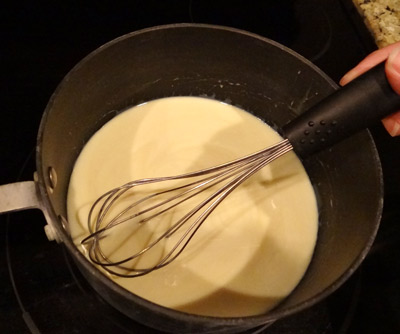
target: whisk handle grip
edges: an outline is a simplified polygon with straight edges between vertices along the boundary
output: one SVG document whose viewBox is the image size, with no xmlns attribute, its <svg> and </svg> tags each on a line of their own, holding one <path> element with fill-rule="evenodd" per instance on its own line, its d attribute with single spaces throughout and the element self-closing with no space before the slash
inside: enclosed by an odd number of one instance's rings
<svg viewBox="0 0 400 334">
<path fill-rule="evenodd" d="M 400 96 L 393 90 L 388 81 L 385 72 L 385 63 L 383 62 L 376 66 L 338 90 L 304 113 L 283 127 L 282 132 L 283 136 L 289 139 L 295 152 L 302 158 L 332 146 L 342 140 L 362 130 L 367 128 L 386 116 L 400 109 Z"/>
</svg>

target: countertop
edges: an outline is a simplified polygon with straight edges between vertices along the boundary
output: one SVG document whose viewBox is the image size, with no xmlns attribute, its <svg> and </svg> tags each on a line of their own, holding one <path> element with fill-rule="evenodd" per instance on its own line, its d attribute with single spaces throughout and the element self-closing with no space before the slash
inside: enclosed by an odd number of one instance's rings
<svg viewBox="0 0 400 334">
<path fill-rule="evenodd" d="M 381 48 L 387 45 L 400 41 L 400 0 L 352 0 L 358 11 L 363 18 L 366 25 L 370 31 L 378 47 Z"/>
</svg>

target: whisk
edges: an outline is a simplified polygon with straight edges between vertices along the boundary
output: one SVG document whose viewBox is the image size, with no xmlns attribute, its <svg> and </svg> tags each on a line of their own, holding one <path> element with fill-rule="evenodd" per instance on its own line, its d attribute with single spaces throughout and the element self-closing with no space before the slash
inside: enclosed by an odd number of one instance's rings
<svg viewBox="0 0 400 334">
<path fill-rule="evenodd" d="M 166 266 L 176 259 L 184 250 L 207 218 L 230 193 L 250 177 L 271 162 L 292 150 L 303 159 L 340 141 L 371 125 L 390 113 L 400 109 L 400 96 L 393 91 L 388 82 L 385 74 L 384 63 L 381 63 L 319 103 L 284 126 L 281 133 L 285 139 L 263 150 L 227 163 L 194 172 L 173 176 L 141 179 L 130 182 L 108 191 L 96 200 L 89 211 L 88 220 L 89 235 L 80 242 L 88 249 L 89 259 L 111 274 L 122 277 L 139 277 Z M 163 215 L 181 205 L 188 200 L 192 201 L 207 189 L 217 188 L 214 192 L 199 201 L 188 211 L 162 231 L 155 239 L 133 254 L 116 260 L 107 255 L 102 248 L 102 243 L 120 225 L 129 223 L 143 226 L 153 219 L 162 219 Z M 156 261 L 150 265 L 140 265 L 140 258 L 165 240 L 179 232 L 176 243 L 165 254 L 159 255 Z M 188 179 L 187 183 L 149 193 L 137 199 L 130 193 L 142 186 L 167 182 Z M 111 213 L 111 209 L 117 209 L 117 213 Z M 119 209 L 118 205 L 124 208 Z"/>
</svg>

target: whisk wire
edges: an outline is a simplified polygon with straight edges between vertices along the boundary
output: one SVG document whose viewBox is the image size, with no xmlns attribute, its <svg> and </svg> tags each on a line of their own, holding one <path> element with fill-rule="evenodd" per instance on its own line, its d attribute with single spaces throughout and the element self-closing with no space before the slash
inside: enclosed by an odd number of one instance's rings
<svg viewBox="0 0 400 334">
<path fill-rule="evenodd" d="M 175 260 L 183 251 L 207 218 L 230 193 L 246 180 L 275 159 L 291 150 L 292 146 L 288 140 L 284 140 L 278 143 L 255 153 L 227 163 L 197 171 L 179 175 L 164 177 L 142 179 L 130 182 L 106 192 L 95 201 L 88 214 L 88 226 L 90 234 L 81 241 L 82 245 L 90 243 L 88 253 L 91 260 L 102 267 L 111 274 L 123 277 L 135 277 L 144 275 L 161 268 Z M 107 236 L 105 233 L 116 226 L 148 213 L 155 212 L 134 222 L 138 224 L 144 224 L 202 193 L 206 190 L 227 181 L 223 186 L 207 197 L 165 230 L 145 247 L 134 254 L 116 261 L 109 258 L 102 249 L 100 241 Z M 133 202 L 106 221 L 112 210 L 123 196 L 131 197 L 128 191 L 143 185 L 198 177 L 207 176 L 189 183 L 164 190 L 145 196 Z M 127 266 L 127 263 L 133 261 L 149 251 L 162 241 L 177 233 L 192 217 L 193 220 L 167 253 L 162 255 L 156 264 L 147 267 Z M 161 197 L 161 200 L 132 214 L 129 213 L 144 203 Z M 163 199 L 169 192 L 173 195 Z"/>
</svg>

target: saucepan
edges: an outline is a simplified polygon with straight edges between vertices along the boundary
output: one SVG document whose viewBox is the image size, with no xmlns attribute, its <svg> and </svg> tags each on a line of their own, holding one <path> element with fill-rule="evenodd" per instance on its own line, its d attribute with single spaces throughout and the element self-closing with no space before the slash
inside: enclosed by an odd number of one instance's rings
<svg viewBox="0 0 400 334">
<path fill-rule="evenodd" d="M 70 177 L 75 161 L 84 145 L 93 133 L 122 110 L 140 103 L 168 96 L 200 96 L 228 102 L 252 113 L 277 129 L 337 89 L 336 84 L 318 68 L 298 54 L 275 42 L 248 32 L 225 27 L 197 24 L 178 24 L 150 28 L 128 34 L 109 42 L 88 55 L 69 72 L 54 92 L 44 112 L 38 133 L 36 151 L 36 169 L 34 180 L 0 186 L 0 212 L 36 208 L 43 211 L 47 224 L 45 229 L 49 238 L 64 244 L 87 280 L 103 299 L 131 318 L 148 326 L 170 333 L 240 333 L 264 324 L 268 324 L 316 304 L 334 291 L 348 279 L 364 259 L 373 242 L 379 225 L 383 203 L 383 185 L 380 161 L 371 135 L 365 130 L 333 147 L 305 160 L 304 165 L 309 175 L 317 195 L 319 214 L 319 234 L 313 258 L 305 275 L 294 291 L 272 311 L 257 316 L 235 317 L 199 316 L 173 310 L 152 303 L 125 290 L 95 268 L 77 248 L 70 238 L 66 205 L 66 197 Z"/>
</svg>

